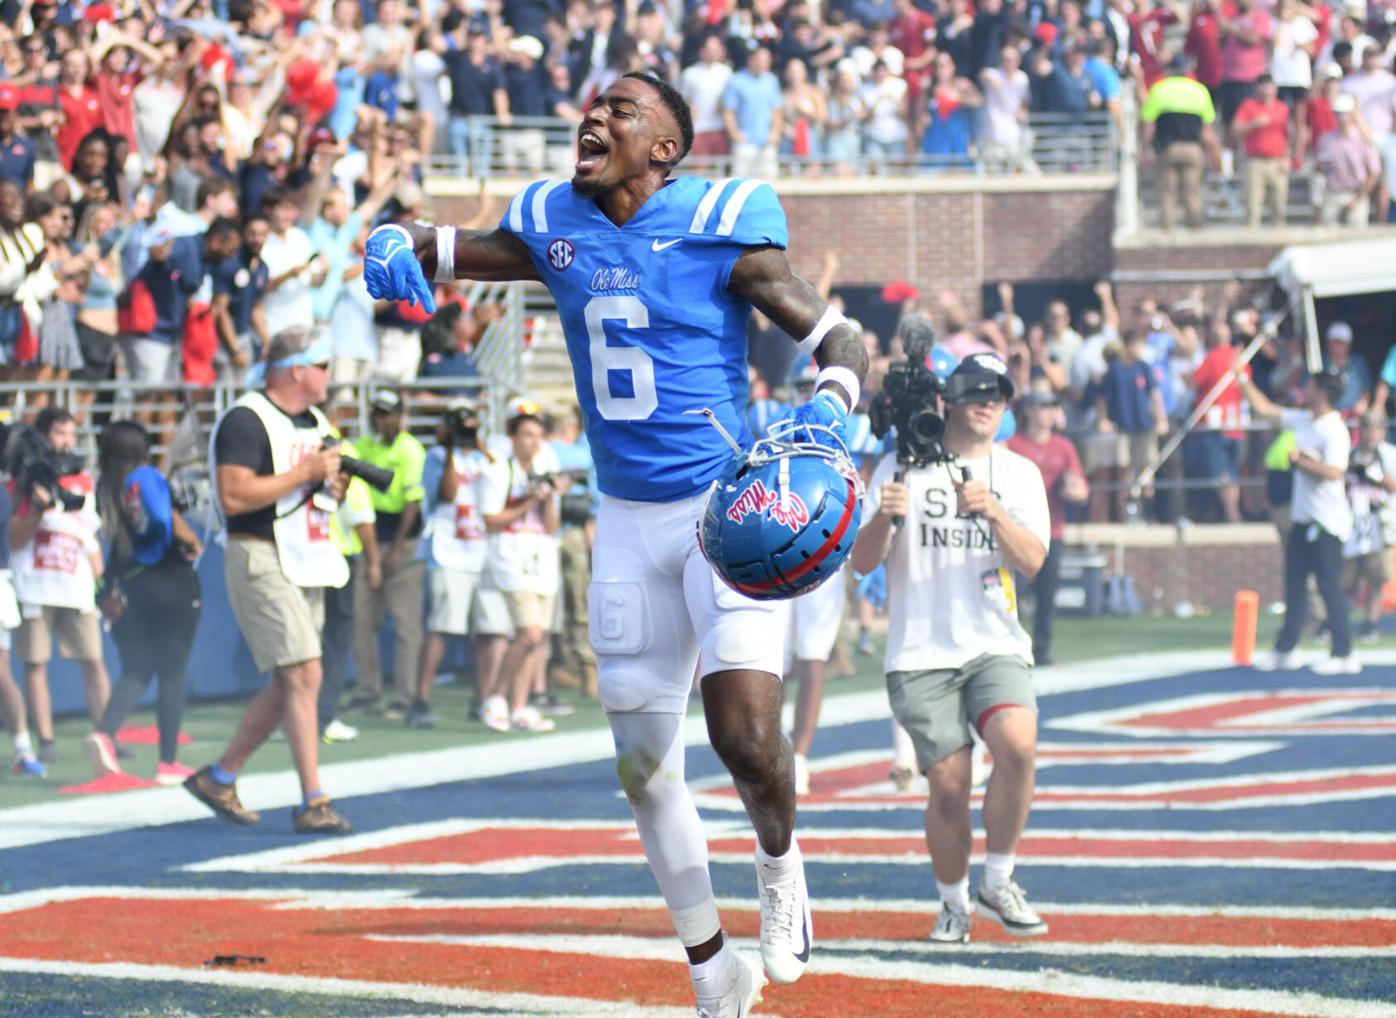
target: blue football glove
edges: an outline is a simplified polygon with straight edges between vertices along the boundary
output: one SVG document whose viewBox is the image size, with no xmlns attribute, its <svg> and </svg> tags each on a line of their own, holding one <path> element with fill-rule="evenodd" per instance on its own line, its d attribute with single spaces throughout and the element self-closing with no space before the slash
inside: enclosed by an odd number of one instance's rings
<svg viewBox="0 0 1396 1018">
<path fill-rule="evenodd" d="M 798 425 L 812 425 L 830 428 L 846 446 L 847 439 L 846 429 L 848 413 L 840 399 L 831 392 L 817 392 L 810 401 L 794 408 L 789 418 Z M 837 447 L 828 432 L 811 429 L 795 431 L 792 436 L 795 440 L 833 447 Z"/>
<path fill-rule="evenodd" d="M 411 236 L 403 227 L 389 224 L 375 228 L 367 239 L 364 258 L 364 275 L 367 288 L 373 298 L 383 300 L 406 300 L 412 304 L 421 306 L 429 315 L 435 311 L 433 288 L 426 278 L 414 251 Z"/>
</svg>

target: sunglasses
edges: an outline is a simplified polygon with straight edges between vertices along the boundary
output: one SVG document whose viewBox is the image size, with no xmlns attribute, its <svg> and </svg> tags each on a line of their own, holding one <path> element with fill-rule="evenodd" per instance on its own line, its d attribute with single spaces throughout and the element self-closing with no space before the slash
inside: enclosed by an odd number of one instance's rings
<svg viewBox="0 0 1396 1018">
<path fill-rule="evenodd" d="M 514 404 L 513 411 L 515 416 L 532 415 L 538 415 L 541 411 L 541 404 L 535 401 L 528 401 Z"/>
</svg>

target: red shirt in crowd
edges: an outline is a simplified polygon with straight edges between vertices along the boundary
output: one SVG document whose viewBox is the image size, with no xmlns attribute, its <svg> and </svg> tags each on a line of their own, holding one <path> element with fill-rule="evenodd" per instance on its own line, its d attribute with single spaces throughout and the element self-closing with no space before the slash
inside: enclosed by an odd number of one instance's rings
<svg viewBox="0 0 1396 1018">
<path fill-rule="evenodd" d="M 1289 107 L 1277 98 L 1268 104 L 1252 97 L 1242 101 L 1234 117 L 1234 123 L 1238 126 L 1247 125 L 1258 120 L 1263 123 L 1244 134 L 1245 153 L 1250 157 L 1271 159 L 1287 157 L 1289 149 Z"/>
<path fill-rule="evenodd" d="M 79 93 L 75 94 L 64 88 L 59 89 L 60 108 L 65 121 L 55 134 L 55 142 L 63 168 L 70 170 L 73 158 L 80 142 L 91 131 L 104 125 L 104 118 L 98 95 L 92 87 L 84 85 Z"/>
<path fill-rule="evenodd" d="M 1223 430 L 1224 437 L 1232 439 L 1242 439 L 1245 433 L 1239 429 L 1244 422 L 1242 389 L 1233 378 L 1200 422 L 1203 427 Z M 1211 390 L 1230 370 L 1238 355 L 1237 348 L 1227 345 L 1217 347 L 1209 351 L 1193 375 L 1193 385 L 1196 396 L 1195 406 L 1201 402 Z M 1249 378 L 1249 366 L 1242 369 L 1241 374 Z"/>
<path fill-rule="evenodd" d="M 1007 440 L 1006 447 L 1032 461 L 1040 469 L 1047 494 L 1050 518 L 1050 537 L 1054 542 L 1063 538 L 1066 519 L 1061 480 L 1068 473 L 1084 478 L 1084 472 L 1076 450 L 1071 441 L 1059 434 L 1054 434 L 1044 443 L 1033 442 L 1020 432 Z"/>
<path fill-rule="evenodd" d="M 1309 148 L 1311 152 L 1316 152 L 1320 138 L 1324 135 L 1337 129 L 1338 125 L 1336 115 L 1332 110 L 1329 100 L 1322 94 L 1310 99 L 1306 107 L 1308 128 Z"/>
<path fill-rule="evenodd" d="M 900 50 L 907 62 L 913 62 L 924 55 L 933 44 L 936 37 L 936 19 L 926 12 L 914 7 L 911 12 L 892 21 L 889 26 L 889 42 Z M 923 87 L 929 76 L 930 70 L 928 66 L 905 75 L 912 92 L 917 92 Z"/>
<path fill-rule="evenodd" d="M 1141 14 L 1131 14 L 1127 16 L 1134 55 L 1138 56 L 1147 87 L 1151 86 L 1164 75 L 1160 57 L 1164 43 L 1164 29 L 1178 20 L 1172 11 L 1163 7 L 1158 7 Z"/>
<path fill-rule="evenodd" d="M 1215 89 L 1220 85 L 1222 78 L 1219 24 L 1217 15 L 1206 9 L 1200 9 L 1193 15 L 1183 50 L 1194 62 L 1194 78 L 1211 89 Z"/>
<path fill-rule="evenodd" d="M 1266 10 L 1254 7 L 1229 19 L 1236 27 L 1257 39 L 1255 43 L 1244 42 L 1234 34 L 1226 35 L 1222 47 L 1222 80 L 1228 82 L 1253 82 L 1266 72 L 1269 59 L 1269 49 L 1273 34 L 1273 23 L 1270 15 Z"/>
<path fill-rule="evenodd" d="M 136 145 L 134 122 L 133 93 L 142 76 L 138 71 L 132 71 L 116 74 L 103 70 L 94 75 L 93 82 L 102 110 L 104 124 L 108 132 L 114 136 L 126 138 L 134 152 Z"/>
</svg>

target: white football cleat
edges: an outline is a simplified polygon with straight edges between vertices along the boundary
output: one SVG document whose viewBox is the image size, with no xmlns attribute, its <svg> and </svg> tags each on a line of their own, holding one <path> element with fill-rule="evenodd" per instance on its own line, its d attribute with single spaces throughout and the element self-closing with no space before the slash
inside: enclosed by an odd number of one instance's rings
<svg viewBox="0 0 1396 1018">
<path fill-rule="evenodd" d="M 1350 655 L 1345 657 L 1331 656 L 1311 665 L 1311 669 L 1315 674 L 1328 676 L 1345 675 L 1356 675 L 1362 671 L 1362 663 L 1356 658 Z"/>
<path fill-rule="evenodd" d="M 713 988 L 695 983 L 697 1006 L 696 1018 L 746 1018 L 762 998 L 761 994 L 766 981 L 750 961 L 732 952 L 732 972 L 734 977 L 726 988 L 719 992 L 706 992 Z"/>
<path fill-rule="evenodd" d="M 798 849 L 792 840 L 790 852 L 795 854 L 795 873 L 786 880 L 767 882 L 760 859 L 756 863 L 761 914 L 760 929 L 761 956 L 765 972 L 772 982 L 780 984 L 793 983 L 800 978 L 808 962 L 812 945 L 812 922 L 802 858 L 798 855 Z"/>
<path fill-rule="evenodd" d="M 972 917 L 969 913 L 943 901 L 934 929 L 928 937 L 931 942 L 937 944 L 969 944 Z"/>
<path fill-rule="evenodd" d="M 1272 651 L 1255 659 L 1252 667 L 1258 671 L 1265 672 L 1297 670 L 1304 666 L 1302 659 L 1297 649 L 1286 652 Z"/>
</svg>

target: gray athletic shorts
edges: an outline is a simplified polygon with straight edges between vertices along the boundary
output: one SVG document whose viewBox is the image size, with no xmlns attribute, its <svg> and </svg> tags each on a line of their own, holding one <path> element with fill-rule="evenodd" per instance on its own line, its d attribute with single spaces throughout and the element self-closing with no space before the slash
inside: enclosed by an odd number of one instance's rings
<svg viewBox="0 0 1396 1018">
<path fill-rule="evenodd" d="M 972 743 L 972 729 L 983 725 L 996 707 L 1021 706 L 1036 711 L 1030 666 L 1019 656 L 985 654 L 957 669 L 891 672 L 886 677 L 890 703 L 894 716 L 910 735 L 916 751 L 919 770 L 923 772 Z"/>
</svg>

